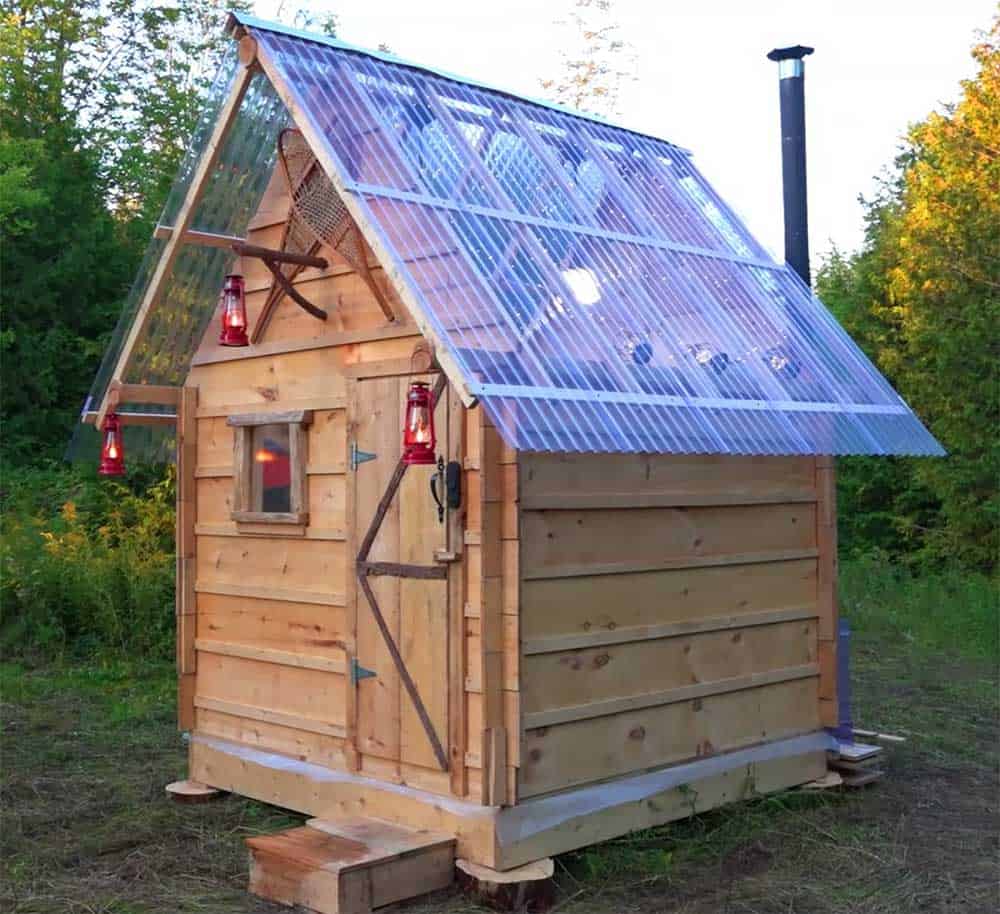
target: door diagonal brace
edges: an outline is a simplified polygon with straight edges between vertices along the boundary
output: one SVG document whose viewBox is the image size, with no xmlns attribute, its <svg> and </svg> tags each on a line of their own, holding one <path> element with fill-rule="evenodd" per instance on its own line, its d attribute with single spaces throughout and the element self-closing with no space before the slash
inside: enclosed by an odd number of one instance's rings
<svg viewBox="0 0 1000 914">
<path fill-rule="evenodd" d="M 402 577 L 446 578 L 447 570 L 441 566 L 423 566 L 373 562 L 368 562 L 368 555 L 408 467 L 401 456 L 362 541 L 356 560 L 356 575 L 376 623 L 402 682 L 412 702 L 441 769 L 445 771 L 449 770 L 449 761 L 425 706 L 388 627 L 368 579 L 373 575 L 388 575 Z M 446 377 L 442 374 L 435 384 L 432 403 L 436 404 L 447 383 Z"/>
</svg>

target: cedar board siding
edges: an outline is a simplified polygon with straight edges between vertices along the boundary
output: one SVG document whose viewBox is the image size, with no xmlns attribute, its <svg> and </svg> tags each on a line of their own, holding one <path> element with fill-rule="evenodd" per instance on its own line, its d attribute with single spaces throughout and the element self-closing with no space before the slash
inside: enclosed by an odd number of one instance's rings
<svg viewBox="0 0 1000 914">
<path fill-rule="evenodd" d="M 195 456 L 186 467 L 194 493 L 194 631 L 185 623 L 182 705 L 188 709 L 186 722 L 201 733 L 442 794 L 503 800 L 504 793 L 488 788 L 480 767 L 491 758 L 481 728 L 494 720 L 495 708 L 483 713 L 483 671 L 479 619 L 472 611 L 483 604 L 482 558 L 485 553 L 489 585 L 501 572 L 493 552 L 477 543 L 501 532 L 482 522 L 494 510 L 478 502 L 466 508 L 471 520 L 457 529 L 462 560 L 449 566 L 455 622 L 449 621 L 447 657 L 458 673 L 456 689 L 449 685 L 449 732 L 439 734 L 453 757 L 450 773 L 429 765 L 422 749 L 391 763 L 353 750 L 354 700 L 346 672 L 353 649 L 353 542 L 348 486 L 347 378 L 362 363 L 378 373 L 404 375 L 421 338 L 371 256 L 372 271 L 399 317 L 388 325 L 367 285 L 333 252 L 326 248 L 319 252 L 331 262 L 327 270 L 305 269 L 295 284 L 308 299 L 329 312 L 329 320 L 320 323 L 287 299 L 278 307 L 261 342 L 247 350 L 219 348 L 215 321 L 208 329 L 186 383 L 197 391 Z M 232 414 L 313 409 L 313 421 L 307 428 L 307 525 L 237 525 L 232 520 L 233 429 L 226 424 Z M 250 243 L 278 248 L 288 204 L 279 179 L 273 179 L 247 235 Z M 466 433 L 465 409 L 460 407 L 451 421 L 457 459 L 464 464 L 466 497 L 480 491 L 477 458 L 463 453 L 464 443 L 481 432 L 474 420 Z M 260 261 L 247 259 L 235 267 L 245 274 L 249 325 L 252 329 L 270 288 L 270 276 Z M 513 735 L 508 759 L 518 756 L 516 706 L 495 725 Z M 515 782 L 501 756 L 503 792 Z M 193 609 L 183 606 L 181 618 L 189 620 Z M 516 664 L 516 639 L 510 647 Z"/>
<path fill-rule="evenodd" d="M 517 795 L 526 798 L 819 728 L 821 692 L 835 702 L 835 687 L 828 671 L 820 685 L 821 657 L 831 646 L 829 614 L 836 602 L 829 592 L 829 528 L 832 512 L 815 458 L 520 454 L 518 459 L 520 523 L 520 703 L 522 733 Z"/>
</svg>

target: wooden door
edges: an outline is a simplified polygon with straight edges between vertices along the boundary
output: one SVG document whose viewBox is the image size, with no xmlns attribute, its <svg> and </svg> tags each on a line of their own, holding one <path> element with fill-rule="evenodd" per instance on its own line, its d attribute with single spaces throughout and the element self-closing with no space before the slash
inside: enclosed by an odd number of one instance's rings
<svg viewBox="0 0 1000 914">
<path fill-rule="evenodd" d="M 368 763 L 371 774 L 399 774 L 401 764 L 441 770 L 443 766 L 426 729 L 431 726 L 441 747 L 448 746 L 448 579 L 425 579 L 380 575 L 367 578 L 388 632 L 399 652 L 395 659 L 362 587 L 355 587 L 354 605 L 356 658 L 362 676 L 355 678 L 354 745 L 364 771 L 366 757 L 387 760 L 391 765 Z M 352 384 L 348 422 L 349 449 L 353 443 L 362 461 L 349 461 L 348 473 L 354 504 L 348 572 L 354 574 L 356 557 L 401 456 L 403 419 L 409 376 L 359 380 Z M 367 560 L 444 568 L 434 557 L 447 546 L 447 520 L 440 522 L 429 484 L 437 469 L 428 465 L 408 467 L 375 537 Z M 448 396 L 440 397 L 435 409 L 438 454 L 448 454 Z M 426 713 L 422 717 L 404 679 L 407 673 Z M 434 384 L 436 376 L 416 378 Z"/>
</svg>

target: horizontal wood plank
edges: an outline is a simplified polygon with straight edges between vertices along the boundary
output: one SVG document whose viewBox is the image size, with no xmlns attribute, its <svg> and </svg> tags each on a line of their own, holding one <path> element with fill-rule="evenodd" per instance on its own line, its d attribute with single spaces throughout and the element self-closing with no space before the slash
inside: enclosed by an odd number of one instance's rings
<svg viewBox="0 0 1000 914">
<path fill-rule="evenodd" d="M 280 412 L 271 411 L 265 412 L 254 412 L 231 415 L 227 416 L 227 425 L 234 427 L 257 426 L 267 424 L 297 424 L 302 425 L 311 424 L 314 412 L 310 409 L 299 409 Z"/>
<path fill-rule="evenodd" d="M 677 687 L 659 691 L 593 701 L 583 704 L 523 713 L 523 725 L 525 729 L 534 729 L 664 705 L 800 679 L 819 677 L 819 668 L 816 663 L 780 669 Z"/>
<path fill-rule="evenodd" d="M 386 326 L 340 331 L 315 338 L 301 340 L 285 339 L 262 342 L 254 345 L 245 350 L 220 347 L 216 350 L 211 350 L 200 353 L 193 358 L 191 366 L 208 365 L 240 361 L 251 358 L 322 349 L 353 343 L 397 338 L 416 337 L 420 334 L 412 324 L 394 324 Z"/>
<path fill-rule="evenodd" d="M 201 637 L 222 642 L 249 644 L 261 648 L 340 660 L 347 645 L 348 634 L 344 609 L 328 605 L 286 601 L 238 595 L 200 592 L 197 596 L 198 632 Z"/>
<path fill-rule="evenodd" d="M 817 548 L 808 548 L 673 558 L 638 560 L 626 560 L 615 562 L 590 562 L 558 564 L 525 571 L 522 580 L 538 580 L 603 575 L 616 575 L 650 571 L 753 564 L 769 562 L 786 562 L 817 557 Z"/>
<path fill-rule="evenodd" d="M 216 737 L 266 751 L 279 753 L 329 768 L 344 770 L 345 765 L 345 738 L 330 732 L 319 733 L 277 723 L 272 720 L 265 721 L 207 708 L 197 708 L 195 728 L 199 734 Z"/>
<path fill-rule="evenodd" d="M 346 673 L 346 666 L 343 658 L 333 658 L 299 653 L 294 651 L 262 647 L 258 645 L 199 638 L 195 641 L 195 649 L 207 653 L 257 660 L 264 662 L 342 674 Z"/>
<path fill-rule="evenodd" d="M 342 593 L 346 582 L 346 544 L 286 537 L 278 539 L 200 536 L 197 545 L 197 579 L 199 585 L 215 585 L 277 589 L 282 592 L 324 592 L 332 596 L 333 592 Z"/>
<path fill-rule="evenodd" d="M 316 592 L 277 587 L 229 584 L 206 581 L 200 581 L 195 586 L 196 592 L 203 593 L 237 596 L 295 603 L 307 603 L 327 606 L 342 607 L 346 604 L 343 592 Z"/>
<path fill-rule="evenodd" d="M 814 491 L 779 490 L 772 493 L 762 493 L 748 490 L 722 493 L 659 493 L 655 492 L 607 493 L 578 492 L 574 493 L 547 493 L 523 496 L 520 503 L 522 510 L 564 510 L 681 507 L 736 506 L 816 502 L 817 498 Z"/>
<path fill-rule="evenodd" d="M 521 635 L 527 644 L 537 639 L 570 635 L 588 636 L 634 629 L 652 629 L 677 623 L 742 616 L 783 610 L 806 611 L 812 609 L 815 616 L 817 578 L 815 558 L 806 560 L 652 571 L 626 574 L 526 581 L 521 584 Z M 478 609 L 470 603 L 470 613 Z"/>
<path fill-rule="evenodd" d="M 530 730 L 525 733 L 519 776 L 519 797 L 524 798 L 717 753 L 818 729 L 817 678 L 811 677 L 735 691 Z"/>
<path fill-rule="evenodd" d="M 343 725 L 330 723 L 299 715 L 245 704 L 237 702 L 197 695 L 194 702 L 196 708 L 210 710 L 246 719 L 276 724 L 293 729 L 344 739 L 346 731 Z"/>
<path fill-rule="evenodd" d="M 344 696 L 347 685 L 346 676 L 328 670 L 274 663 L 272 659 L 260 659 L 231 654 L 201 651 L 198 655 L 196 696 L 252 706 L 260 709 L 313 721 L 315 732 L 337 733 L 328 729 L 330 724 L 343 726 L 345 722 Z M 294 724 L 274 718 L 277 723 Z"/>
<path fill-rule="evenodd" d="M 258 421 L 247 423 L 233 423 L 237 424 L 263 424 L 271 422 L 283 422 L 282 415 L 288 413 L 294 414 L 302 411 L 325 409 L 344 409 L 345 402 L 342 397 L 321 396 L 308 398 L 275 402 L 272 409 L 265 404 L 249 402 L 209 404 L 198 408 L 197 415 L 199 419 L 218 417 L 232 418 L 250 414 Z M 295 406 L 295 410 L 289 410 L 288 406 Z"/>
<path fill-rule="evenodd" d="M 584 495 L 597 499 L 631 499 L 654 496 L 702 499 L 751 496 L 771 498 L 780 493 L 787 501 L 815 500 L 815 480 L 811 457 L 760 457 L 717 455 L 574 454 L 525 453 L 521 457 L 522 474 L 521 497 L 527 501 L 552 497 Z"/>
<path fill-rule="evenodd" d="M 679 508 L 651 508 L 541 511 L 522 511 L 520 528 L 526 578 L 589 573 L 617 573 L 645 568 L 691 567 L 698 565 L 767 561 L 769 555 L 777 559 L 815 555 L 815 504 L 796 504 Z"/>
<path fill-rule="evenodd" d="M 817 615 L 815 604 L 805 606 L 727 616 L 714 616 L 677 622 L 667 622 L 653 625 L 621 627 L 584 632 L 525 639 L 522 644 L 522 653 L 527 656 L 663 639 L 758 626 L 767 626 L 775 623 L 814 619 Z"/>
</svg>

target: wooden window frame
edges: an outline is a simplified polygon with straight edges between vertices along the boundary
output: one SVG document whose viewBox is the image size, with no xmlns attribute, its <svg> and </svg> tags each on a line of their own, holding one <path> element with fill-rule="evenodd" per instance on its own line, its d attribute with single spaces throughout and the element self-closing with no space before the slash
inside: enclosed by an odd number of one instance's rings
<svg viewBox="0 0 1000 914">
<path fill-rule="evenodd" d="M 233 507 L 230 518 L 238 524 L 291 524 L 303 526 L 308 524 L 306 481 L 307 473 L 307 428 L 312 422 L 313 410 L 297 411 L 232 415 L 227 418 L 227 424 L 234 429 Z M 266 512 L 253 510 L 253 444 L 252 440 L 254 428 L 267 425 L 287 425 L 289 433 L 289 454 L 290 474 L 289 499 L 291 511 L 287 512 Z"/>
</svg>

